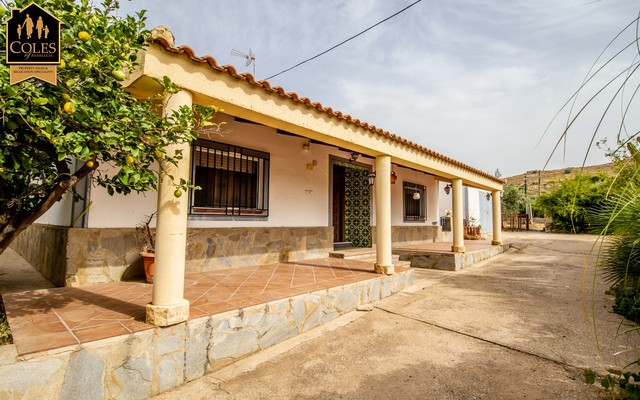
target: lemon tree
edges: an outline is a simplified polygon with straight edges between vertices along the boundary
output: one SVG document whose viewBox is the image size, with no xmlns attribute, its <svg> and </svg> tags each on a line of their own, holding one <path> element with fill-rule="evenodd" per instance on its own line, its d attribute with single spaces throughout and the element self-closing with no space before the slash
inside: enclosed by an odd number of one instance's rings
<svg viewBox="0 0 640 400">
<path fill-rule="evenodd" d="M 58 84 L 54 85 L 33 79 L 14 85 L 9 85 L 9 68 L 4 62 L 0 64 L 0 237 L 0 253 L 23 230 L 45 212 L 79 181 L 88 177 L 107 189 L 109 194 L 139 192 L 156 188 L 159 172 L 155 163 L 159 157 L 174 164 L 181 154 L 168 152 L 166 145 L 194 140 L 201 123 L 206 123 L 213 113 L 212 109 L 185 107 L 165 118 L 158 111 L 158 102 L 135 100 L 122 86 L 126 71 L 136 67 L 136 55 L 148 43 L 150 36 L 144 25 L 144 12 L 122 17 L 117 15 L 118 1 L 106 0 L 100 5 L 84 0 L 35 0 L 45 9 L 61 20 L 61 64 L 58 70 Z M 11 13 L 0 14 L 0 45 L 3 55 L 6 51 L 6 21 Z M 176 91 L 176 87 L 166 77 L 161 83 L 165 97 Z M 34 0 L 8 2 L 3 10 L 14 7 L 24 8 Z M 189 181 L 174 182 L 180 194 L 189 186 Z"/>
</svg>

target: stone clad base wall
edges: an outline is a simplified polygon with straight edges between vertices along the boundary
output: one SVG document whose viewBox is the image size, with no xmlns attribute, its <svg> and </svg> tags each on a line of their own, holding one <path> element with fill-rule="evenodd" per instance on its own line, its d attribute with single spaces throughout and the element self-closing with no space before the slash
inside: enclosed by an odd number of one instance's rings
<svg viewBox="0 0 640 400">
<path fill-rule="evenodd" d="M 392 226 L 392 244 L 415 244 L 427 241 L 428 242 L 441 241 L 441 226 L 437 225 L 408 225 L 406 226 Z M 376 241 L 376 226 L 371 226 L 371 232 L 373 243 Z"/>
<path fill-rule="evenodd" d="M 73 286 L 144 278 L 142 260 L 139 254 L 142 244 L 139 236 L 134 228 L 71 228 L 34 224 L 22 233 L 12 247 L 53 283 L 59 286 Z M 272 228 L 189 228 L 187 234 L 187 252 L 186 273 L 209 271 L 213 269 L 230 268 L 304 259 L 327 257 L 333 249 L 333 227 L 276 227 Z"/>
<path fill-rule="evenodd" d="M 465 268 L 489 258 L 493 257 L 506 251 L 510 248 L 511 244 L 503 244 L 501 245 L 495 245 L 484 249 L 471 251 L 464 253 L 431 252 L 416 250 L 396 250 L 395 253 L 398 254 L 401 261 L 409 261 L 412 268 L 422 268 L 455 271 Z"/>
<path fill-rule="evenodd" d="M 17 357 L 14 346 L 0 346 L 0 397 L 31 399 L 39 398 L 56 399 L 144 399 L 202 376 L 245 356 L 266 348 L 319 326 L 355 309 L 360 305 L 370 303 L 402 290 L 412 284 L 413 272 L 409 270 L 392 276 L 380 276 L 370 280 L 271 302 L 212 316 L 197 318 L 168 328 L 155 328 L 135 333 L 53 351 Z"/>
</svg>

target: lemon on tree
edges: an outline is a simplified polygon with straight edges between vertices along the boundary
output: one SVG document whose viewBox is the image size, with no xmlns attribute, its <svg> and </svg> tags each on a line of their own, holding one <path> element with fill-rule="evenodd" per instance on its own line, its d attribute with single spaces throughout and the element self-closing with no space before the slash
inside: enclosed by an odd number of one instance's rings
<svg viewBox="0 0 640 400">
<path fill-rule="evenodd" d="M 119 81 L 123 81 L 125 78 L 125 73 L 121 70 L 113 70 L 112 72 L 112 76 L 117 80 Z"/>
<path fill-rule="evenodd" d="M 68 101 L 64 104 L 63 108 L 66 113 L 71 114 L 72 114 L 76 111 L 76 107 L 74 103 L 70 101 Z"/>
<path fill-rule="evenodd" d="M 180 188 L 179 188 L 174 191 L 174 195 L 177 199 L 178 198 L 182 196 L 182 192 Z"/>
<path fill-rule="evenodd" d="M 16 200 L 11 202 L 0 202 L 0 254 L 35 220 L 57 203 L 67 191 L 85 179 L 103 187 L 109 195 L 137 193 L 158 188 L 159 172 L 155 164 L 158 159 L 169 162 L 177 160 L 179 155 L 164 151 L 167 144 L 191 142 L 198 137 L 197 128 L 213 116 L 214 109 L 196 106 L 181 109 L 169 118 L 158 113 L 154 103 L 135 99 L 122 85 L 116 83 L 126 78 L 125 71 L 135 71 L 136 55 L 149 44 L 150 32 L 144 29 L 144 12 L 126 16 L 118 8 L 118 1 L 84 1 L 49 1 L 64 6 L 56 7 L 55 16 L 60 22 L 60 53 L 64 59 L 57 60 L 59 85 L 33 83 L 28 80 L 12 85 L 0 85 L 0 99 L 4 99 L 0 121 L 0 135 L 0 168 L 2 172 L 2 198 Z M 166 76 L 160 83 L 159 97 L 165 98 L 178 89 Z M 9 68 L 0 64 L 0 82 L 10 82 Z M 174 182 L 172 186 L 180 195 L 190 187 L 190 183 Z M 9 16 L 8 5 L 16 2 L 0 2 L 0 17 L 4 11 L 3 23 Z M 63 159 L 84 160 L 83 168 L 73 169 Z M 91 174 L 101 164 L 110 166 L 109 174 Z M 17 215 L 16 208 L 7 207 L 7 203 L 21 204 Z M 48 1 L 35 1 L 47 5 Z"/>
<path fill-rule="evenodd" d="M 85 31 L 81 31 L 78 33 L 78 37 L 81 41 L 85 42 L 89 41 L 91 37 L 89 33 Z"/>
</svg>

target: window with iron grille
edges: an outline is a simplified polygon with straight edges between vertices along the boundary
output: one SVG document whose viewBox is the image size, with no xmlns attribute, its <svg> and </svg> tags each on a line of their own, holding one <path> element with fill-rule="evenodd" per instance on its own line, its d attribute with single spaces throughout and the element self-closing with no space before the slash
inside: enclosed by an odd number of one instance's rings
<svg viewBox="0 0 640 400">
<path fill-rule="evenodd" d="M 404 182 L 403 185 L 404 211 L 404 221 L 426 221 L 426 187 L 424 186 L 408 182 Z"/>
<path fill-rule="evenodd" d="M 268 153 L 213 141 L 197 140 L 192 148 L 192 181 L 196 186 L 200 186 L 202 190 L 193 190 L 191 198 L 191 213 L 245 216 L 268 216 L 269 172 L 270 158 Z"/>
</svg>

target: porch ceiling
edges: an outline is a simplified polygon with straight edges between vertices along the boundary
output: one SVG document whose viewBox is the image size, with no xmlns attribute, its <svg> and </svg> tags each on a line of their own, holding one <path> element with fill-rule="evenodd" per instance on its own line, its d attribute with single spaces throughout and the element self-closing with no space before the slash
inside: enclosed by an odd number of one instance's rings
<svg viewBox="0 0 640 400">
<path fill-rule="evenodd" d="M 455 178 L 462 178 L 465 185 L 486 190 L 502 190 L 503 181 L 479 170 L 350 116 L 300 97 L 295 93 L 287 93 L 280 87 L 271 87 L 267 81 L 255 81 L 251 74 L 238 74 L 232 66 L 220 67 L 211 56 L 199 57 L 187 46 L 176 47 L 158 37 L 142 56 L 142 67 L 132 73 L 127 82 L 129 89 L 133 95 L 139 98 L 154 97 L 159 91 L 160 87 L 153 79 L 167 76 L 180 87 L 192 92 L 194 103 L 221 107 L 228 114 L 356 152 L 372 156 L 390 155 L 394 163 L 434 175 L 446 181 Z"/>
</svg>

